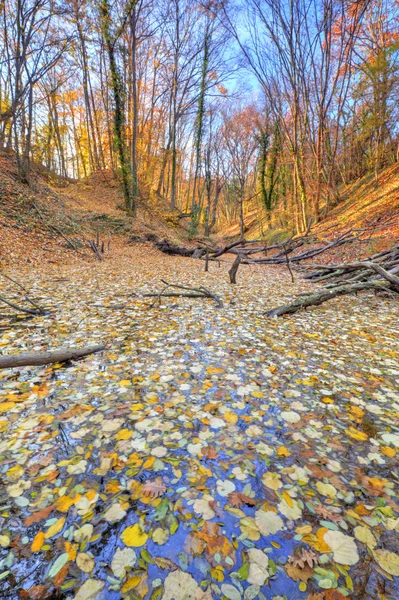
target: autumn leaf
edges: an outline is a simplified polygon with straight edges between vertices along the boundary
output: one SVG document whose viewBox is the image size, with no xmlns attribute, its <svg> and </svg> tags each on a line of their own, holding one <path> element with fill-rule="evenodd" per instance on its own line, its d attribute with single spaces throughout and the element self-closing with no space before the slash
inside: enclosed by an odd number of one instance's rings
<svg viewBox="0 0 399 600">
<path fill-rule="evenodd" d="M 149 497 L 153 498 L 158 498 L 164 494 L 167 488 L 163 483 L 161 478 L 157 478 L 156 480 L 147 482 L 143 485 L 142 491 L 143 495 L 151 496 Z"/>
<path fill-rule="evenodd" d="M 140 547 L 144 545 L 148 539 L 148 535 L 144 532 L 140 524 L 135 524 L 135 525 L 125 528 L 121 535 L 121 539 L 126 546 L 135 547 Z"/>
<path fill-rule="evenodd" d="M 231 506 L 235 507 L 239 507 L 239 508 L 245 505 L 251 506 L 255 506 L 256 505 L 256 501 L 252 498 L 251 498 L 240 492 L 232 492 L 227 497 L 229 502 Z"/>
</svg>

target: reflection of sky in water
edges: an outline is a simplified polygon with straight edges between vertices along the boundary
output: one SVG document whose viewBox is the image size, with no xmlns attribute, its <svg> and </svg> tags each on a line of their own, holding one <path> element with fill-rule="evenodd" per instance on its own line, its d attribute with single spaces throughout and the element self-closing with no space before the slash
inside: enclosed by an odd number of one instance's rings
<svg viewBox="0 0 399 600">
<path fill-rule="evenodd" d="M 130 323 L 126 314 L 116 314 L 114 328 L 124 353 L 121 365 L 119 351 L 114 358 L 95 356 L 82 363 L 54 370 L 50 380 L 51 394 L 20 407 L 17 419 L 54 414 L 55 420 L 45 426 L 49 449 L 53 448 L 53 464 L 90 452 L 86 472 L 72 477 L 61 466 L 56 481 L 32 483 L 35 491 L 68 485 L 68 494 L 80 483 L 83 490 L 97 487 L 100 495 L 91 521 L 100 537 L 88 546 L 97 561 L 92 577 L 109 583 L 115 581 L 109 567 L 117 547 L 125 548 L 119 537 L 125 528 L 143 519 L 147 534 L 160 527 L 167 529 L 167 517 L 174 514 L 180 525 L 163 546 L 149 539 L 143 547 L 135 548 L 137 558 L 146 549 L 146 561 L 164 557 L 205 585 L 234 584 L 242 595 L 250 584 L 233 576 L 241 567 L 250 548 L 264 549 L 278 571 L 261 588 L 264 597 L 306 598 L 310 592 L 321 592 L 314 577 L 308 583 L 308 590 L 302 593 L 283 568 L 295 549 L 310 548 L 294 530 L 300 525 L 309 524 L 314 533 L 329 520 L 310 511 L 309 504 L 342 511 L 343 516 L 357 504 L 386 506 L 385 498 L 368 495 L 361 482 L 363 474 L 395 481 L 396 465 L 389 461 L 379 465 L 374 463 L 361 468 L 357 457 L 368 457 L 370 442 L 352 442 L 345 432 L 350 427 L 362 428 L 349 414 L 350 406 L 377 404 L 381 389 L 372 382 L 366 386 L 371 363 L 366 365 L 358 354 L 362 344 L 354 337 L 343 359 L 347 339 L 337 348 L 327 336 L 315 341 L 312 322 L 305 331 L 290 332 L 283 320 L 279 330 L 265 332 L 265 321 L 239 307 L 239 318 L 205 305 L 192 305 L 189 312 L 179 304 L 174 308 L 153 310 L 153 323 Z M 265 504 L 276 508 L 280 498 L 261 481 L 267 470 L 280 473 L 284 491 L 293 493 L 304 514 L 292 524 L 283 515 L 284 529 L 259 540 L 243 539 L 240 518 L 224 509 L 231 501 L 217 492 L 217 480 L 234 482 L 235 491 L 248 493 L 248 484 L 258 504 L 254 507 L 243 505 L 240 510 L 250 518 Z M 228 565 L 221 556 L 218 563 L 224 566 L 224 582 L 215 582 L 210 572 L 219 558 L 204 551 L 195 557 L 187 546 L 187 537 L 207 526 L 193 508 L 193 501 L 208 493 L 216 501 L 214 522 L 220 526 L 220 535 L 235 543 L 235 565 Z M 168 452 L 149 468 L 125 466 L 102 475 L 94 474 L 103 454 L 115 452 L 120 459 L 136 451 L 115 441 L 117 432 L 104 435 L 100 423 L 122 418 L 123 426 L 135 431 L 133 441 L 146 437 L 149 448 L 136 453 L 146 461 L 155 447 L 164 446 Z M 18 563 L 7 564 L 9 549 L 0 550 L 1 572 L 8 568 L 25 589 L 44 580 L 44 573 L 62 551 L 55 538 L 46 552 L 18 557 Z M 125 488 L 114 494 L 105 491 L 108 480 L 151 482 L 160 476 L 168 489 L 159 502 L 171 501 L 163 518 L 155 506 L 131 499 Z M 13 507 L 9 517 L 2 517 L 1 528 L 21 537 L 23 545 L 29 546 L 37 531 L 46 529 L 48 520 L 61 515 L 57 512 L 28 528 L 24 528 L 25 512 L 15 507 L 0 482 L 1 505 Z M 334 502 L 322 496 L 316 488 L 330 459 L 339 463 L 339 471 L 327 471 L 326 481 L 333 481 L 338 494 Z M 391 411 L 392 402 L 381 403 L 383 413 L 370 416 L 378 436 L 389 427 L 397 430 Z M 105 522 L 101 515 L 119 497 L 129 502 L 126 517 L 112 525 Z M 72 561 L 63 592 L 73 594 L 86 578 Z M 147 561 L 149 591 L 146 598 L 151 598 L 152 582 L 164 581 L 170 571 Z M 44 442 L 33 429 L 24 433 L 24 447 L 34 450 L 40 460 Z M 281 471 L 293 466 L 308 469 L 309 482 L 300 483 Z M 300 422 L 291 426 L 281 418 L 281 413 L 292 409 L 293 402 L 299 403 Z M 190 454 L 190 445 L 211 446 L 218 455 L 213 459 Z M 204 419 L 223 419 L 226 411 L 239 417 L 236 423 L 213 428 Z M 65 528 L 82 526 L 82 518 L 71 508 Z M 199 463 L 213 474 L 201 481 L 192 476 Z M 153 424 L 139 433 L 135 430 L 136 418 L 153 419 Z M 395 390 L 391 376 L 382 375 L 383 395 Z M 5 477 L 14 453 L 12 446 L 2 454 Z M 138 375 L 140 379 L 127 389 L 118 387 L 118 381 Z M 239 387 L 249 385 L 262 392 L 263 398 L 253 397 L 251 391 L 239 392 Z M 271 456 L 262 454 L 255 448 L 260 441 L 272 448 Z M 241 482 L 232 471 L 239 466 L 246 468 L 247 478 Z M 370 359 L 376 367 L 384 349 L 381 344 Z M 142 403 L 144 415 L 131 413 L 131 403 Z M 7 434 L 18 436 L 18 419 L 10 424 Z M 106 588 L 106 599 L 117 600 L 122 594 Z M 37 386 L 48 380 L 44 369 L 35 377 Z M 366 562 L 367 552 L 359 542 L 360 566 Z M 289 333 L 292 357 L 282 352 Z M 370 527 L 378 537 L 379 528 L 386 534 L 383 521 Z M 291 455 L 278 457 L 276 449 L 285 446 Z M 8 600 L 12 597 L 7 578 L 3 584 Z M 261 428 L 261 434 L 248 434 L 251 425 Z M 397 533 L 388 532 L 393 552 Z M 261 373 L 267 365 L 276 366 L 276 372 Z M 353 538 L 353 523 L 349 522 L 349 530 L 340 529 Z M 331 403 L 319 402 L 331 390 Z M 317 384 L 308 384 L 310 376 L 317 375 Z M 156 404 L 149 403 L 151 394 L 158 396 Z M 332 559 L 324 568 L 337 569 Z M 82 438 L 70 437 L 82 428 Z M 179 512 L 172 509 L 181 498 Z M 207 374 L 206 367 L 221 369 Z M 66 411 L 76 409 L 75 413 L 65 418 Z M 30 382 L 28 370 L 21 379 Z M 85 413 L 82 404 L 95 409 Z M 182 438 L 170 438 L 176 431 Z M 182 471 L 178 479 L 173 468 Z M 215 410 L 203 407 L 214 403 Z M 212 433 L 205 441 L 201 434 Z M 136 565 L 129 573 L 140 572 Z M 100 414 L 105 421 L 95 421 Z M 200 364 L 199 372 L 191 370 Z M 297 392 L 291 398 L 286 392 Z M 338 583 L 345 585 L 342 575 Z M 356 575 L 357 565 L 350 573 Z"/>
</svg>

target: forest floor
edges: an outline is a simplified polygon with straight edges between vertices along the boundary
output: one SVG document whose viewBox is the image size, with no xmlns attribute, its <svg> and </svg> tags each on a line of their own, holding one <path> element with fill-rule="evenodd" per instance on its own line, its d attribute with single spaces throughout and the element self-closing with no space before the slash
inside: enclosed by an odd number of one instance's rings
<svg viewBox="0 0 399 600">
<path fill-rule="evenodd" d="M 115 244 L 103 262 L 64 258 L 56 262 L 40 261 L 7 269 L 51 314 L 13 320 L 12 327 L 0 331 L 0 349 L 15 353 L 105 342 L 106 351 L 69 364 L 2 370 L 0 374 L 0 599 L 139 599 L 185 600 L 296 599 L 323 600 L 399 598 L 399 552 L 399 332 L 397 300 L 368 293 L 355 297 L 344 297 L 288 318 L 268 319 L 263 313 L 313 286 L 298 279 L 292 284 L 286 269 L 261 265 L 240 265 L 236 287 L 228 284 L 228 262 L 213 263 L 205 274 L 203 261 L 164 256 L 149 245 Z M 176 284 L 203 285 L 222 298 L 224 306 L 219 309 L 211 299 L 144 298 L 140 294 L 162 290 L 161 277 Z M 10 282 L 0 279 L 0 289 L 10 297 Z M 22 303 L 23 295 L 16 290 L 13 298 Z M 8 322 L 4 308 L 0 317 Z"/>
</svg>

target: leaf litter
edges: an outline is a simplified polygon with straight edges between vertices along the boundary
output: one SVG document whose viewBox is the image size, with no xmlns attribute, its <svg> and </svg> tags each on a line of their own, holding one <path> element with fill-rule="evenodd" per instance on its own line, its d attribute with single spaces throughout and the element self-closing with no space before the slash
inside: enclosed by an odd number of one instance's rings
<svg viewBox="0 0 399 600">
<path fill-rule="evenodd" d="M 338 300 L 322 308 L 279 320 L 266 320 L 261 313 L 285 296 L 302 291 L 306 284 L 289 284 L 284 270 L 243 266 L 239 283 L 234 289 L 227 283 L 226 268 L 212 264 L 209 273 L 203 273 L 200 261 L 165 257 L 146 247 L 122 250 L 112 263 L 45 268 L 17 273 L 33 295 L 53 311 L 51 316 L 35 316 L 35 329 L 3 330 L 0 345 L 2 352 L 36 351 L 100 341 L 108 343 L 107 351 L 76 363 L 0 372 L 0 598 L 65 598 L 79 600 L 102 598 L 195 599 L 316 598 L 322 600 L 371 596 L 378 588 L 390 599 L 399 594 L 399 521 L 397 452 L 399 447 L 399 342 L 396 305 L 392 299 L 376 300 L 371 296 Z M 222 310 L 203 300 L 162 300 L 157 307 L 140 295 L 158 289 L 161 276 L 185 285 L 205 285 L 225 300 Z"/>
</svg>

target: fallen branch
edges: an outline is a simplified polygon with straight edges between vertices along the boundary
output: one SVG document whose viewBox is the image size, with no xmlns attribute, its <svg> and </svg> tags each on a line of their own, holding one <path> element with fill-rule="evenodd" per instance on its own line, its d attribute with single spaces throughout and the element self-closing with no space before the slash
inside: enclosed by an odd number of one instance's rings
<svg viewBox="0 0 399 600">
<path fill-rule="evenodd" d="M 370 281 L 368 282 L 351 284 L 349 285 L 342 285 L 333 289 L 329 290 L 324 289 L 299 298 L 291 303 L 273 309 L 264 313 L 269 317 L 278 317 L 287 314 L 292 314 L 297 312 L 310 306 L 317 306 L 336 297 L 350 294 L 366 290 L 373 289 L 387 291 L 391 291 L 391 287 L 384 282 L 380 281 Z"/>
<path fill-rule="evenodd" d="M 38 314 L 45 314 L 45 310 L 41 307 L 34 301 L 32 299 L 29 295 L 29 293 L 24 286 L 9 276 L 3 273 L 0 273 L 0 277 L 1 276 L 10 281 L 22 290 L 23 290 L 25 294 L 25 298 L 36 310 Z"/>
<path fill-rule="evenodd" d="M 199 298 L 209 298 L 214 300 L 218 306 L 218 307 L 222 308 L 223 304 L 222 300 L 215 294 L 211 292 L 206 288 L 202 286 L 198 288 L 176 284 L 169 283 L 162 279 L 162 283 L 164 283 L 166 287 L 159 293 L 149 293 L 141 294 L 141 296 L 146 297 L 154 297 L 158 298 L 163 297 L 176 297 Z M 169 287 L 184 290 L 184 292 L 168 292 L 164 291 Z"/>
<path fill-rule="evenodd" d="M 98 345 L 94 346 L 89 346 L 79 349 L 60 349 L 53 351 L 38 353 L 23 353 L 16 355 L 12 355 L 0 356 L 0 368 L 7 368 L 27 366 L 36 366 L 67 361 L 72 360 L 76 360 L 90 354 L 97 353 L 104 350 L 107 347 L 104 345 Z"/>
<path fill-rule="evenodd" d="M 89 239 L 89 244 L 91 248 L 101 262 L 102 260 L 103 262 L 104 258 L 99 249 L 97 245 L 94 241 L 90 240 Z"/>
<path fill-rule="evenodd" d="M 2 296 L 0 296 L 0 301 L 6 304 L 18 312 L 22 312 L 31 315 L 36 315 L 45 314 L 44 310 L 40 308 L 30 309 L 20 306 L 10 301 Z"/>
</svg>

